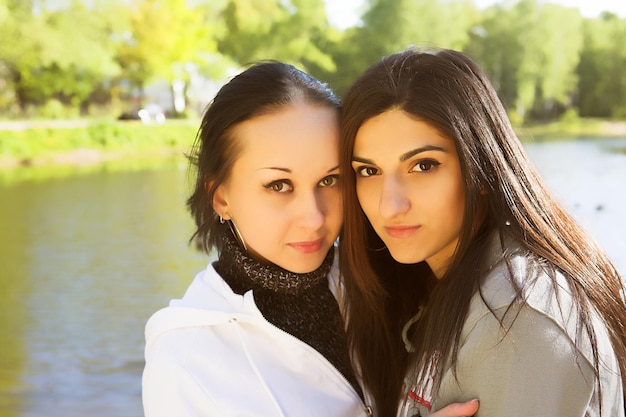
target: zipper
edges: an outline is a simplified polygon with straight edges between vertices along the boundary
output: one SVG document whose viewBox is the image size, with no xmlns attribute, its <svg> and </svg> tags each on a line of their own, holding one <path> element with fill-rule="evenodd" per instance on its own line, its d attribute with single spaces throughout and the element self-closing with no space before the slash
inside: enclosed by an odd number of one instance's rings
<svg viewBox="0 0 626 417">
<path fill-rule="evenodd" d="M 331 369 L 334 374 L 348 387 L 354 398 L 356 398 L 361 405 L 366 415 L 371 416 L 374 414 L 371 406 L 365 404 L 363 400 L 342 373 L 338 371 L 334 365 L 325 357 L 315 349 L 290 333 L 280 328 L 267 320 L 261 313 L 260 318 L 254 317 L 255 320 L 260 320 L 265 324 L 281 333 L 286 335 L 293 339 L 306 350 L 311 353 L 324 363 L 326 367 Z M 230 318 L 229 322 L 237 323 L 238 318 L 234 316 Z M 366 392 L 363 392 L 364 397 L 367 397 Z"/>
</svg>

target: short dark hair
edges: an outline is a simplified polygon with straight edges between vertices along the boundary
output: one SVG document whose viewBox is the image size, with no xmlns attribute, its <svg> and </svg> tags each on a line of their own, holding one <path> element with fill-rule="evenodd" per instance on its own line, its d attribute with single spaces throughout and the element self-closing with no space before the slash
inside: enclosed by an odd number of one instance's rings
<svg viewBox="0 0 626 417">
<path fill-rule="evenodd" d="M 340 101 L 329 87 L 315 78 L 289 64 L 273 61 L 265 61 L 254 64 L 233 78 L 221 88 L 207 108 L 205 112 L 189 158 L 192 166 L 196 168 L 195 188 L 187 201 L 187 205 L 195 221 L 196 229 L 191 238 L 207 253 L 214 248 L 221 252 L 222 244 L 218 228 L 218 219 L 213 210 L 212 203 L 215 190 L 229 177 L 233 164 L 238 159 L 239 147 L 232 133 L 237 125 L 258 116 L 276 111 L 298 101 L 340 110 Z"/>
</svg>

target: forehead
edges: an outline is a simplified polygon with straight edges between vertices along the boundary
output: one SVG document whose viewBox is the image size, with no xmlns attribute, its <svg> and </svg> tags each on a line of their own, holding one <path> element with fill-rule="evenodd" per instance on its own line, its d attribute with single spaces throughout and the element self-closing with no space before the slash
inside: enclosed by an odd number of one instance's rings
<svg viewBox="0 0 626 417">
<path fill-rule="evenodd" d="M 335 108 L 319 106 L 301 102 L 297 102 L 271 112 L 254 117 L 235 126 L 232 132 L 233 138 L 236 142 L 238 150 L 237 164 L 242 160 L 247 164 L 293 168 L 308 165 L 325 167 L 337 163 L 338 157 L 339 128 L 338 123 L 338 112 Z"/>
<path fill-rule="evenodd" d="M 400 151 L 405 152 L 411 148 L 429 145 L 435 145 L 451 151 L 455 149 L 454 141 L 446 136 L 438 129 L 429 123 L 399 109 L 392 109 L 368 119 L 363 123 L 357 132 L 355 140 L 354 153 L 358 154 L 364 152 L 377 154 Z"/>
</svg>

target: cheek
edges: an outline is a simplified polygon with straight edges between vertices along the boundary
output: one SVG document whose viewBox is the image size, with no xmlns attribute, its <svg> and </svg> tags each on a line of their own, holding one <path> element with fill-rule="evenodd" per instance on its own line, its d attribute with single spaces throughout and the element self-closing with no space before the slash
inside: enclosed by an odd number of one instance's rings
<svg viewBox="0 0 626 417">
<path fill-rule="evenodd" d="M 465 207 L 465 190 L 462 176 L 459 165 L 446 171 L 445 175 L 441 176 L 437 182 L 432 188 L 433 196 L 439 203 L 439 209 L 451 216 L 458 217 L 459 213 L 462 217 Z M 454 218 L 450 221 L 455 222 Z"/>
<path fill-rule="evenodd" d="M 338 235 L 343 221 L 343 208 L 341 191 L 338 187 L 327 191 L 323 197 L 324 201 L 323 203 L 326 222 L 330 230 Z"/>
<path fill-rule="evenodd" d="M 284 206 L 276 203 L 266 197 L 262 192 L 258 192 L 254 190 L 249 190 L 246 192 L 241 192 L 237 194 L 237 200 L 233 202 L 231 214 L 244 236 L 248 235 L 252 239 L 257 240 L 282 228 L 284 222 L 285 214 Z M 258 220 L 263 218 L 263 222 Z"/>
<path fill-rule="evenodd" d="M 463 214 L 465 206 L 465 189 L 461 177 L 460 170 L 458 175 L 455 189 L 453 193 L 453 198 L 456 203 L 457 211 Z"/>
<path fill-rule="evenodd" d="M 447 198 L 443 200 L 444 206 L 440 209 L 447 214 L 448 225 L 449 224 L 455 228 L 461 229 L 465 208 L 465 198 L 464 189 L 460 186 L 450 190 L 450 192 L 447 196 Z"/>
<path fill-rule="evenodd" d="M 237 225 L 248 245 L 249 249 L 267 259 L 275 263 L 274 255 L 276 250 L 277 243 L 281 241 L 285 234 L 288 226 L 288 221 L 285 216 L 284 209 L 282 211 L 266 205 L 260 204 L 257 200 L 254 205 L 251 205 L 254 209 L 239 213 L 246 218 L 241 218 L 237 221 Z"/>
<path fill-rule="evenodd" d="M 357 181 L 356 188 L 356 192 L 359 204 L 364 212 L 369 219 L 373 213 L 372 209 L 373 203 L 376 197 L 374 191 L 371 186 L 369 186 L 361 181 Z"/>
</svg>

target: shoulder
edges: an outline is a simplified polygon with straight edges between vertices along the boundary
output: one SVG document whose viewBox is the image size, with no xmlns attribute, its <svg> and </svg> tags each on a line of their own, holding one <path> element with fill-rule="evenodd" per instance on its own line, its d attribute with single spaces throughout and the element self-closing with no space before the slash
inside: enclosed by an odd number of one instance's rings
<svg viewBox="0 0 626 417">
<path fill-rule="evenodd" d="M 158 342 L 158 350 L 163 354 L 171 350 L 175 356 L 194 340 L 197 340 L 198 331 L 204 330 L 198 334 L 206 335 L 211 333 L 206 331 L 218 325 L 227 323 L 234 317 L 241 320 L 258 321 L 262 316 L 255 303 L 251 292 L 244 295 L 235 294 L 215 270 L 211 264 L 207 269 L 197 274 L 182 298 L 171 300 L 168 306 L 157 311 L 148 320 L 145 327 L 146 351 L 146 357 Z"/>
<path fill-rule="evenodd" d="M 541 283 L 531 289 L 528 302 L 499 307 L 492 312 L 481 302 L 474 300 L 472 316 L 463 329 L 458 354 L 457 373 L 447 372 L 442 383 L 442 403 L 453 399 L 453 395 L 463 392 L 471 398 L 478 397 L 481 401 L 481 415 L 585 415 L 599 399 L 597 395 L 595 369 L 599 367 L 603 406 L 610 409 L 619 403 L 622 390 L 619 375 L 615 370 L 619 368 L 605 327 L 592 311 L 592 322 L 595 339 L 592 344 L 585 329 L 578 325 L 579 313 L 568 298 L 554 290 L 554 285 Z M 544 289 L 559 294 L 550 296 L 543 293 Z"/>
<path fill-rule="evenodd" d="M 471 311 L 497 310 L 522 305 L 537 312 L 554 318 L 565 325 L 576 315 L 574 299 L 570 287 L 570 282 L 561 271 L 548 262 L 533 254 L 515 241 L 507 241 L 502 243 L 496 237 L 489 250 L 489 263 L 488 271 L 480 283 L 479 289 L 472 299 Z"/>
<path fill-rule="evenodd" d="M 233 293 L 231 289 L 216 271 L 212 263 L 210 263 L 207 268 L 197 273 L 181 299 L 174 299 L 169 302 L 170 307 L 189 307 L 214 309 L 213 303 L 220 298 L 229 297 Z"/>
<path fill-rule="evenodd" d="M 602 322 L 596 310 L 590 306 L 588 316 L 595 336 L 591 337 L 582 324 L 582 318 L 585 314 L 573 294 L 570 280 L 556 267 L 532 254 L 514 242 L 507 242 L 500 253 L 506 253 L 506 260 L 495 261 L 472 299 L 462 336 L 466 341 L 472 332 L 495 337 L 492 343 L 510 342 L 519 348 L 527 344 L 538 352 L 541 349 L 554 350 L 554 340 L 558 338 L 574 348 L 577 357 L 581 355 L 588 364 L 595 363 L 593 351 L 597 348 L 600 355 L 606 354 L 611 356 L 612 352 L 606 327 Z"/>
</svg>

